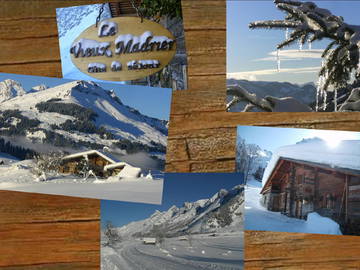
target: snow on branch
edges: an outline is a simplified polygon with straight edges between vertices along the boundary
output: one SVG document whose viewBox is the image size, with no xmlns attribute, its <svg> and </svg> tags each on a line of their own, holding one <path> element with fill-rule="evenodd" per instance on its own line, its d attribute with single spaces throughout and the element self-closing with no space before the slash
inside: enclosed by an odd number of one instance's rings
<svg viewBox="0 0 360 270">
<path fill-rule="evenodd" d="M 251 104 L 261 109 L 261 110 L 271 112 L 272 110 L 271 105 L 267 100 L 260 98 L 257 97 L 256 94 L 252 94 L 240 86 L 238 85 L 227 86 L 227 95 L 233 96 L 237 99 L 238 103 L 239 101 L 243 101 Z M 227 104 L 228 110 L 231 106 L 228 104 L 228 106 Z M 233 104 L 230 105 L 234 105 L 234 102 Z"/>
<path fill-rule="evenodd" d="M 360 79 L 360 66 L 359 62 L 360 58 L 360 26 L 347 24 L 341 16 L 333 15 L 329 10 L 318 7 L 315 3 L 290 0 L 275 0 L 274 2 L 277 8 L 285 12 L 288 15 L 282 20 L 278 20 L 256 21 L 249 24 L 249 28 L 254 29 L 258 28 L 279 29 L 293 29 L 291 35 L 286 35 L 286 39 L 276 46 L 279 49 L 292 44 L 298 40 L 300 47 L 307 42 L 309 43 L 327 38 L 332 40 L 322 55 L 324 63 L 319 75 L 318 91 L 323 93 L 317 93 L 317 97 L 322 97 L 326 98 L 326 93 L 331 88 L 335 89 L 330 91 L 335 91 L 339 88 L 349 85 L 352 78 Z"/>
</svg>

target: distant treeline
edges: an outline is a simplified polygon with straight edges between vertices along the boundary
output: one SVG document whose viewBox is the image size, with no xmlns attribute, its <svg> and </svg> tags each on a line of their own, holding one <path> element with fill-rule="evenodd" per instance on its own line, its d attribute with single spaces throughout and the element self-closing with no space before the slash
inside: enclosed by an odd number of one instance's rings
<svg viewBox="0 0 360 270">
<path fill-rule="evenodd" d="M 15 146 L 10 143 L 11 142 L 6 142 L 5 139 L 1 138 L 0 139 L 0 152 L 5 153 L 22 160 L 27 159 L 33 158 L 37 153 L 34 151 L 30 149 L 24 148 L 19 146 Z"/>
<path fill-rule="evenodd" d="M 147 145 L 137 142 L 133 142 L 129 140 L 125 139 L 122 139 L 114 143 L 114 145 L 122 150 L 127 150 L 125 151 L 129 154 L 140 152 L 148 152 L 146 153 L 152 152 L 156 152 L 165 153 L 166 151 L 166 147 L 161 144 L 151 141 L 151 146 Z"/>
</svg>

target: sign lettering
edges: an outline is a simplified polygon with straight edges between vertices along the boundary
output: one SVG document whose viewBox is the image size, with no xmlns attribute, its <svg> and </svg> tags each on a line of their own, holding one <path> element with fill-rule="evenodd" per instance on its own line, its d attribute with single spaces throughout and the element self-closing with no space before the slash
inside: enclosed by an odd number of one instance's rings
<svg viewBox="0 0 360 270">
<path fill-rule="evenodd" d="M 83 72 L 98 79 L 116 81 L 135 80 L 145 77 L 163 69 L 171 60 L 176 52 L 176 42 L 174 37 L 169 31 L 159 24 L 145 19 L 141 23 L 141 19 L 136 17 L 119 17 L 105 20 L 99 23 L 97 28 L 93 25 L 87 29 L 75 40 L 71 46 L 70 52 L 73 63 Z"/>
</svg>

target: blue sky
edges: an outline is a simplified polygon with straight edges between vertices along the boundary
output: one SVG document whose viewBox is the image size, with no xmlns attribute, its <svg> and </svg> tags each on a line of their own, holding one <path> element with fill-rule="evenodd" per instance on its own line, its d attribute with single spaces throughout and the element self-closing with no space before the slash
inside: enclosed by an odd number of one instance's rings
<svg viewBox="0 0 360 270">
<path fill-rule="evenodd" d="M 113 89 L 122 101 L 125 104 L 137 109 L 143 114 L 165 120 L 169 119 L 172 92 L 172 90 L 167 88 L 161 88 L 141 86 L 123 85 L 108 83 L 97 83 L 107 90 Z M 69 82 L 74 80 L 70 80 L 57 78 L 21 75 L 16 74 L 0 73 L 0 81 L 7 79 L 12 79 L 21 83 L 25 90 L 29 90 L 33 87 L 42 84 L 52 87 Z"/>
<path fill-rule="evenodd" d="M 268 150 L 274 152 L 278 148 L 285 145 L 290 145 L 300 141 L 305 138 L 311 138 L 318 137 L 324 140 L 330 144 L 330 146 L 338 144 L 341 140 L 360 140 L 360 132 L 325 130 L 306 129 L 290 128 L 264 127 L 246 126 L 238 126 L 237 131 L 237 137 L 240 138 L 245 139 L 246 143 L 255 144 L 259 145 L 263 149 Z"/>
<path fill-rule="evenodd" d="M 125 225 L 133 221 L 137 221 L 147 218 L 157 210 L 161 211 L 165 211 L 174 205 L 181 207 L 184 202 L 192 202 L 201 199 L 209 198 L 221 189 L 223 188 L 228 190 L 243 182 L 242 174 L 236 173 L 166 173 L 163 191 L 163 200 L 162 205 L 156 205 L 137 203 L 132 203 L 116 201 L 111 201 L 101 200 L 101 221 L 103 226 L 107 221 L 111 221 L 116 226 L 120 226 Z"/>
<path fill-rule="evenodd" d="M 241 73 L 239 74 L 232 74 L 230 77 L 253 80 L 274 81 L 286 81 L 300 84 L 317 80 L 317 73 L 321 64 L 320 56 L 322 51 L 330 41 L 326 40 L 312 43 L 312 52 L 308 52 L 308 45 L 304 46 L 300 53 L 298 45 L 287 47 L 280 51 L 281 65 L 282 72 L 277 72 L 277 66 L 275 54 L 276 46 L 285 39 L 285 31 L 281 30 L 267 30 L 261 29 L 249 30 L 248 24 L 255 21 L 279 19 L 284 19 L 285 13 L 278 10 L 272 1 L 227 1 L 227 73 Z M 333 14 L 344 17 L 345 21 L 350 24 L 359 24 L 360 1 L 314 1 L 319 7 L 329 9 Z M 268 54 L 273 52 L 272 57 Z"/>
</svg>

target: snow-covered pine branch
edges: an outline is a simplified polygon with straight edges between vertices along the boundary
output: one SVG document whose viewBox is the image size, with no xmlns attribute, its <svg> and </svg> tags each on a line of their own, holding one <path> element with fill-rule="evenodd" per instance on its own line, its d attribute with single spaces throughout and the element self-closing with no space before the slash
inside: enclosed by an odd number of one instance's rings
<svg viewBox="0 0 360 270">
<path fill-rule="evenodd" d="M 275 0 L 274 2 L 277 8 L 286 13 L 284 20 L 272 20 L 252 22 L 248 25 L 252 29 L 260 28 L 275 29 L 287 29 L 286 31 L 292 30 L 291 35 L 287 34 L 285 40 L 276 46 L 279 49 L 294 43 L 298 40 L 300 47 L 308 41 L 309 43 L 327 38 L 333 40 L 324 51 L 323 55 L 324 63 L 322 68 L 319 73 L 319 85 L 318 89 L 321 93 L 317 93 L 317 97 L 322 97 L 325 104 L 327 93 L 331 88 L 335 91 L 339 88 L 343 88 L 350 85 L 352 76 L 358 81 L 360 77 L 359 53 L 360 47 L 360 26 L 347 24 L 341 16 L 333 15 L 328 9 L 319 8 L 314 2 L 307 2 L 283 0 Z M 347 96 L 349 96 L 352 89 L 348 89 Z M 326 103 L 322 108 L 326 110 Z M 337 103 L 336 99 L 333 103 Z M 334 97 L 338 96 L 335 93 Z"/>
</svg>

